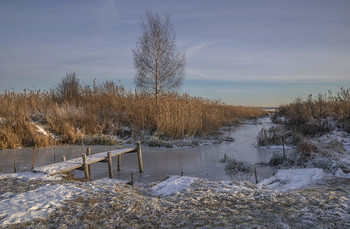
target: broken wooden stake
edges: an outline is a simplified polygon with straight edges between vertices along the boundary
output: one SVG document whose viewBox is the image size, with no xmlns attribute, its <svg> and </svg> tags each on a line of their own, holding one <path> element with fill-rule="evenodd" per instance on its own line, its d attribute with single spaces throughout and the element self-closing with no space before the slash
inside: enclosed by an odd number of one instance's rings
<svg viewBox="0 0 350 229">
<path fill-rule="evenodd" d="M 256 185 L 258 183 L 257 174 L 256 168 L 254 168 L 254 170 Z"/>
<path fill-rule="evenodd" d="M 135 180 L 134 178 L 134 174 L 135 173 L 131 172 L 131 178 L 130 185 L 133 185 Z"/>
<path fill-rule="evenodd" d="M 88 180 L 90 180 L 90 175 L 88 169 L 87 158 L 86 154 L 84 154 L 82 155 L 83 163 L 83 167 L 85 174 L 85 178 Z"/>
<path fill-rule="evenodd" d="M 116 156 L 118 157 L 117 162 L 117 171 L 120 171 L 121 167 L 121 155 Z"/>
<path fill-rule="evenodd" d="M 143 173 L 143 167 L 142 154 L 141 147 L 141 143 L 139 140 L 137 143 L 137 153 L 138 157 L 139 171 L 141 173 Z"/>
<path fill-rule="evenodd" d="M 86 152 L 87 156 L 91 156 L 91 148 L 89 147 L 87 147 L 87 154 Z M 89 163 L 88 165 L 88 170 L 90 177 L 91 175 L 91 167 Z"/>
<path fill-rule="evenodd" d="M 33 154 L 32 165 L 31 169 L 35 168 L 34 167 L 35 162 L 36 158 L 36 152 L 37 146 L 36 144 L 33 148 Z"/>
<path fill-rule="evenodd" d="M 15 161 L 14 159 L 14 173 L 18 172 L 17 171 L 16 159 Z"/>
<path fill-rule="evenodd" d="M 109 173 L 109 177 L 112 178 L 113 178 L 113 175 L 112 162 L 111 152 L 108 152 L 107 154 L 107 158 Z"/>
<path fill-rule="evenodd" d="M 284 137 L 282 137 L 283 149 L 283 154 L 284 158 L 286 158 L 286 154 L 285 145 L 285 141 Z"/>
</svg>

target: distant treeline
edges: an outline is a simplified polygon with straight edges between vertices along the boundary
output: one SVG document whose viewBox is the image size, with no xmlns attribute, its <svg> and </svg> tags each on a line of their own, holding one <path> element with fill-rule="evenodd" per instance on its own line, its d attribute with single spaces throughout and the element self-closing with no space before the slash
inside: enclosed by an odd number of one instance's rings
<svg viewBox="0 0 350 229">
<path fill-rule="evenodd" d="M 82 85 L 74 73 L 70 73 L 58 83 L 48 91 L 34 90 L 26 90 L 19 92 L 7 91 L 0 94 L 0 149 L 35 146 L 47 146 L 59 143 L 75 144 L 83 141 L 86 136 L 99 135 L 115 135 L 122 137 L 142 138 L 144 134 L 156 134 L 164 138 L 179 139 L 192 136 L 202 136 L 211 134 L 224 125 L 231 124 L 240 119 L 249 119 L 264 115 L 265 111 L 258 108 L 227 105 L 217 100 L 211 100 L 199 97 L 192 97 L 186 94 L 168 94 L 161 97 L 159 106 L 156 106 L 154 98 L 150 95 L 128 90 L 121 86 L 109 81 L 97 84 L 95 81 L 92 85 Z M 52 136 L 47 136 L 37 131 L 37 124 L 41 124 Z"/>
</svg>

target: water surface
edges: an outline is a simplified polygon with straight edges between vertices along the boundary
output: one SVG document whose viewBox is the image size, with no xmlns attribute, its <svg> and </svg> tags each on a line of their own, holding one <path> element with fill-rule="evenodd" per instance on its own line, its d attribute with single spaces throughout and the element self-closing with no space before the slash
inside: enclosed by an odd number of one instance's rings
<svg viewBox="0 0 350 229">
<path fill-rule="evenodd" d="M 225 154 L 229 157 L 244 161 L 251 163 L 265 162 L 269 160 L 274 153 L 281 151 L 281 149 L 275 149 L 261 148 L 257 147 L 257 134 L 263 127 L 268 128 L 272 125 L 268 117 L 252 121 L 248 121 L 244 124 L 233 128 L 233 131 L 225 131 L 224 134 L 233 137 L 235 141 L 233 142 L 188 148 L 155 148 L 142 145 L 144 173 L 138 173 L 137 154 L 128 154 L 122 155 L 121 171 L 116 171 L 116 158 L 113 159 L 114 177 L 118 179 L 130 179 L 130 173 L 134 172 L 136 182 L 148 183 L 162 179 L 168 175 L 180 175 L 182 171 L 186 176 L 192 176 L 211 179 L 209 180 L 227 180 L 232 179 L 224 173 L 225 164 L 220 162 Z M 13 172 L 13 162 L 15 159 L 20 171 L 30 171 L 32 162 L 33 149 L 29 148 L 12 150 L 4 150 L 0 151 L 0 172 L 3 173 Z M 35 163 L 35 167 L 53 163 L 56 161 L 61 161 L 61 156 L 66 156 L 67 160 L 81 156 L 86 149 L 76 145 L 69 145 L 67 146 L 59 146 L 55 149 L 52 147 L 38 149 L 37 157 Z M 108 170 L 107 163 L 96 163 L 91 166 L 92 179 L 108 177 Z M 259 180 L 270 177 L 273 173 L 273 169 L 269 167 L 256 166 Z M 116 146 L 90 146 L 92 149 L 92 154 L 116 149 Z M 80 171 L 75 171 L 75 176 L 83 177 L 84 173 Z M 126 145 L 122 147 L 130 147 L 130 145 Z M 251 181 L 254 181 L 252 176 Z"/>
</svg>

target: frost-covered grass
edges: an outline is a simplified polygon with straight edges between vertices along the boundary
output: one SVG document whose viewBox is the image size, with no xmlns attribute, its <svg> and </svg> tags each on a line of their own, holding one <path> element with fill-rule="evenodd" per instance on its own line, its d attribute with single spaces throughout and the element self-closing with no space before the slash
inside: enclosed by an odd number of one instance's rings
<svg viewBox="0 0 350 229">
<path fill-rule="evenodd" d="M 253 169 L 252 165 L 247 162 L 237 160 L 237 159 L 226 157 L 226 154 L 224 158 L 220 160 L 221 162 L 226 164 L 225 167 L 225 171 L 228 176 L 232 178 L 230 179 L 241 180 L 245 180 L 249 179 L 252 175 L 253 171 Z"/>
<path fill-rule="evenodd" d="M 0 194 L 0 208 L 0 226 L 20 228 L 113 228 L 117 227 L 124 228 L 225 228 L 234 226 L 238 228 L 250 228 L 254 227 L 273 228 L 279 227 L 306 228 L 314 227 L 321 228 L 348 228 L 350 224 L 350 208 L 349 204 L 350 192 L 350 184 L 347 179 L 325 176 L 321 170 L 313 169 L 305 170 L 288 170 L 280 171 L 272 178 L 261 182 L 258 187 L 248 182 L 229 181 L 221 182 L 189 177 L 171 176 L 166 180 L 148 185 L 131 186 L 117 180 L 105 179 L 89 182 L 51 183 L 56 181 L 43 181 L 42 185 L 30 190 L 17 193 L 10 193 Z M 19 186 L 31 185 L 27 181 L 11 178 L 3 178 L 0 182 L 16 182 Z M 0 191 L 5 186 L 1 185 Z"/>
</svg>

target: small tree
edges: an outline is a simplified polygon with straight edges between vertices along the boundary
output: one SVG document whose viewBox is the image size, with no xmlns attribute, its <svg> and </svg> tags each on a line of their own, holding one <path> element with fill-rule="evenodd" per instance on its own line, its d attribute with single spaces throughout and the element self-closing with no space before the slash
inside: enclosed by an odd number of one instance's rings
<svg viewBox="0 0 350 229">
<path fill-rule="evenodd" d="M 58 83 L 56 85 L 53 90 L 56 98 L 57 97 L 59 101 L 60 102 L 68 102 L 77 103 L 80 98 L 81 87 L 80 82 L 75 72 L 69 72 L 71 73 L 67 73 L 65 77 Z"/>
<path fill-rule="evenodd" d="M 157 107 L 159 103 L 159 95 L 172 91 L 174 91 L 182 86 L 184 76 L 185 58 L 185 53 L 177 52 L 176 48 L 175 33 L 170 22 L 170 16 L 166 15 L 163 21 L 157 13 L 146 12 L 146 20 L 142 19 L 142 35 L 137 43 L 136 48 L 133 50 L 134 62 L 137 72 L 135 79 L 136 88 L 144 92 L 154 94 Z"/>
</svg>

